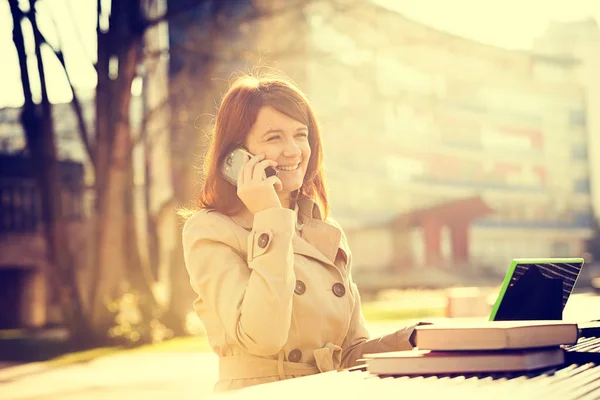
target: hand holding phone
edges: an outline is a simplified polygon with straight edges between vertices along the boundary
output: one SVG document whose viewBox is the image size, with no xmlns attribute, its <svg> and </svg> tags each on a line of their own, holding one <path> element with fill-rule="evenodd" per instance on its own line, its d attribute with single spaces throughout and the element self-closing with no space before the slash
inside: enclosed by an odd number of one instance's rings
<svg viewBox="0 0 600 400">
<path fill-rule="evenodd" d="M 245 163 L 249 161 L 254 156 L 242 147 L 237 147 L 226 156 L 221 167 L 221 175 L 229 182 L 235 186 L 237 186 L 238 176 Z M 270 165 L 265 168 L 265 173 L 267 178 L 278 174 L 276 169 Z"/>
<path fill-rule="evenodd" d="M 276 207 L 281 209 L 281 203 L 276 191 L 282 191 L 282 183 L 278 177 L 276 169 L 274 168 L 277 164 L 275 161 L 269 160 L 262 154 L 254 156 L 244 149 L 238 148 L 233 151 L 224 159 L 221 171 L 224 178 L 237 187 L 237 194 L 249 211 L 254 214 L 265 209 Z"/>
</svg>

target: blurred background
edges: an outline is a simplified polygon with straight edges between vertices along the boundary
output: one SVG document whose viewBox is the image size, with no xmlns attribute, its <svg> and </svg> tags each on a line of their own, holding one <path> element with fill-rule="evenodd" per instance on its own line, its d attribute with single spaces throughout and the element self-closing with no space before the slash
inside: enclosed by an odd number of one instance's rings
<svg viewBox="0 0 600 400">
<path fill-rule="evenodd" d="M 5 360 L 44 359 L 65 351 L 114 344 L 148 344 L 203 331 L 190 306 L 194 298 L 183 263 L 180 237 L 183 222 L 175 213 L 178 207 L 190 206 L 201 181 L 201 166 L 217 104 L 229 84 L 237 75 L 277 70 L 293 79 L 311 99 L 322 128 L 332 213 L 345 230 L 354 256 L 353 274 L 363 296 L 366 318 L 373 322 L 417 318 L 486 315 L 513 257 L 585 257 L 586 265 L 575 290 L 592 295 L 600 277 L 600 104 L 600 7 L 595 0 L 564 1 L 388 0 L 0 0 L 0 330 L 3 334 Z M 37 347 L 33 355 L 14 343 L 52 331 L 69 346 Z"/>
</svg>

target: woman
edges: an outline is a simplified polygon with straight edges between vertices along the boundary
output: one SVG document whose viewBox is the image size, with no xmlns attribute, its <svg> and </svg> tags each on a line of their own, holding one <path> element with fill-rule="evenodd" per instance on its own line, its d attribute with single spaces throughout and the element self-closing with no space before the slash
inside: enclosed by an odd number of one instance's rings
<svg viewBox="0 0 600 400">
<path fill-rule="evenodd" d="M 188 219 L 183 230 L 184 255 L 191 284 L 198 296 L 194 303 L 195 310 L 205 325 L 210 345 L 219 356 L 220 381 L 215 386 L 216 392 L 354 366 L 363 354 L 412 348 L 410 338 L 414 330 L 412 326 L 371 341 L 362 313 L 359 294 L 351 274 L 352 256 L 342 229 L 328 216 L 329 210 L 322 162 L 323 156 L 319 128 L 308 100 L 293 84 L 280 78 L 260 78 L 244 77 L 235 82 L 224 97 L 216 117 L 214 137 L 205 162 L 205 181 L 199 197 L 200 210 Z M 241 145 L 255 156 L 243 165 L 237 178 L 237 187 L 221 177 L 220 167 L 232 149 Z M 278 174 L 267 178 L 265 168 L 276 167 Z"/>
</svg>

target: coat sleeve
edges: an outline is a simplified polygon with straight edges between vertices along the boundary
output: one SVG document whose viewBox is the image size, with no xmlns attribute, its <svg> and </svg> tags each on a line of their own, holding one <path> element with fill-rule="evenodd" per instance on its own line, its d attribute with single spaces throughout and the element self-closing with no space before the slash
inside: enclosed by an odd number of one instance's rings
<svg viewBox="0 0 600 400">
<path fill-rule="evenodd" d="M 277 354 L 286 342 L 291 322 L 292 302 L 295 282 L 292 240 L 294 229 L 294 211 L 287 209 L 272 209 L 263 210 L 255 215 L 253 228 L 248 237 L 248 243 L 239 243 L 227 218 L 216 212 L 201 211 L 188 220 L 183 230 L 183 242 L 185 262 L 191 285 L 204 306 L 210 309 L 220 320 L 228 336 L 248 353 L 264 356 Z M 243 245 L 248 247 L 246 260 L 239 250 Z"/>
<path fill-rule="evenodd" d="M 362 358 L 364 354 L 403 350 L 408 350 L 413 348 L 412 337 L 416 324 L 404 327 L 390 334 L 381 337 L 370 339 L 370 337 L 365 319 L 362 312 L 360 294 L 357 287 L 352 278 L 351 268 L 352 264 L 352 256 L 348 253 L 348 263 L 347 268 L 350 287 L 355 300 L 349 328 L 347 335 L 343 342 L 342 351 L 341 368 L 346 368 L 354 366 L 358 364 L 358 360 Z M 346 241 L 345 235 L 342 233 L 342 240 Z M 342 229 L 337 225 L 340 230 Z"/>
<path fill-rule="evenodd" d="M 387 335 L 380 337 L 371 339 L 368 331 L 366 322 L 361 311 L 360 296 L 356 284 L 352 282 L 350 286 L 355 297 L 355 302 L 349 330 L 342 347 L 342 353 L 341 368 L 346 368 L 354 366 L 358 364 L 358 360 L 362 358 L 364 354 L 403 350 L 409 350 L 413 348 L 412 336 L 415 328 L 418 324 L 409 325 Z"/>
</svg>

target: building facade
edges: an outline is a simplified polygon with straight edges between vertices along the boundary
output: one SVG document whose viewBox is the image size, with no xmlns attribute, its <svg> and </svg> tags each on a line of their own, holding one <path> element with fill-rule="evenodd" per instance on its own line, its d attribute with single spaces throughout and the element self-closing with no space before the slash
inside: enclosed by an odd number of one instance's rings
<svg viewBox="0 0 600 400">
<path fill-rule="evenodd" d="M 479 43 L 427 27 L 375 5 L 362 5 L 342 12 L 326 7 L 313 7 L 307 18 L 310 50 L 328 57 L 307 57 L 305 87 L 323 123 L 327 167 L 334 215 L 347 229 L 358 268 L 396 269 L 403 266 L 456 266 L 466 264 L 504 272 L 512 258 L 583 256 L 586 241 L 592 234 L 593 215 L 590 180 L 589 85 L 579 79 L 583 60 L 573 55 L 512 51 Z M 431 210 L 419 221 L 397 226 L 403 215 Z M 480 198 L 489 209 L 486 213 L 470 213 L 470 198 Z M 463 214 L 456 222 L 434 210 L 457 203 L 450 215 Z"/>
<path fill-rule="evenodd" d="M 62 318 L 57 294 L 51 282 L 53 271 L 48 262 L 48 250 L 44 234 L 39 190 L 34 168 L 26 150 L 25 135 L 19 119 L 21 108 L 7 107 L 0 109 L 0 329 L 35 328 L 62 323 Z M 69 245 L 79 273 L 87 273 L 87 235 L 90 228 L 86 221 L 91 204 L 86 191 L 86 170 L 87 156 L 79 138 L 77 122 L 69 104 L 54 104 L 52 109 L 57 139 L 57 151 L 59 158 L 59 172 L 62 183 L 62 214 L 69 239 Z M 93 103 L 88 94 L 83 102 L 83 113 L 89 127 L 93 117 Z"/>
<path fill-rule="evenodd" d="M 49 282 L 54 272 L 48 264 L 48 251 L 44 234 L 39 190 L 31 161 L 28 156 L 0 153 L 0 231 L 0 329 L 7 329 L 40 327 L 61 321 L 57 296 Z M 62 213 L 67 231 L 71 240 L 69 244 L 75 261 L 83 265 L 85 255 L 79 250 L 84 242 L 81 236 L 86 227 L 83 221 L 83 164 L 71 161 L 60 161 L 59 170 L 62 186 Z"/>
</svg>

